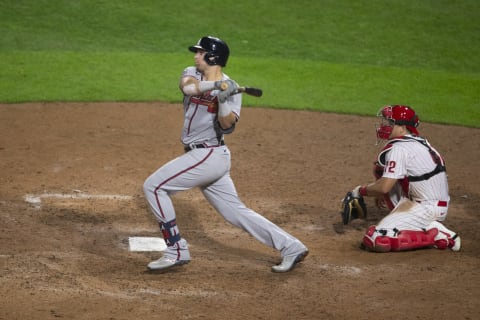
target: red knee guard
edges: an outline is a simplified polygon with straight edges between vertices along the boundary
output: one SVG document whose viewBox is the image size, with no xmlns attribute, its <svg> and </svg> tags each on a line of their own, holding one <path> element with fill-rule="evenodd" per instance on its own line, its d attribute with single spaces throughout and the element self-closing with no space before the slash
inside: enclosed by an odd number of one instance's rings
<svg viewBox="0 0 480 320">
<path fill-rule="evenodd" d="M 375 246 L 374 251 L 377 252 L 388 252 L 392 250 L 391 245 L 391 238 L 386 236 L 377 236 L 375 240 Z"/>
<path fill-rule="evenodd" d="M 368 228 L 366 233 L 363 239 L 363 245 L 368 251 L 381 252 L 388 252 L 392 249 L 391 248 L 390 238 L 385 236 L 380 235 L 375 238 L 373 238 L 373 236 L 376 230 L 376 226 L 374 225 Z"/>
</svg>

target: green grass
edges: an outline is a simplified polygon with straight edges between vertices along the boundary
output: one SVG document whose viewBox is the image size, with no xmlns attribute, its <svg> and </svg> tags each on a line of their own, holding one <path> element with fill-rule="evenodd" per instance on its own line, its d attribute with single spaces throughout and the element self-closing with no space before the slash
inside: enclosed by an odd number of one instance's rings
<svg viewBox="0 0 480 320">
<path fill-rule="evenodd" d="M 186 48 L 205 34 L 219 35 L 229 43 L 232 53 L 225 72 L 241 83 L 264 88 L 264 96 L 259 99 L 245 96 L 244 105 L 372 115 L 383 105 L 398 103 L 412 105 L 424 121 L 480 127 L 480 25 L 477 21 L 480 14 L 480 3 L 475 0 L 454 1 L 440 0 L 396 0 L 250 1 L 156 1 L 152 0 L 134 1 L 0 0 L 0 101 L 10 103 L 29 101 L 160 101 L 179 102 L 181 98 L 177 85 L 180 72 L 193 61 Z"/>
</svg>

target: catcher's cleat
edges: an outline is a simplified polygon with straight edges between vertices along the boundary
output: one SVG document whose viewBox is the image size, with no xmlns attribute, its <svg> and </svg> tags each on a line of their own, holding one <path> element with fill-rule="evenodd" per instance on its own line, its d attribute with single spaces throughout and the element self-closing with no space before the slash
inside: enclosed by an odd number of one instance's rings
<svg viewBox="0 0 480 320">
<path fill-rule="evenodd" d="M 435 238 L 435 246 L 440 249 L 444 249 L 448 248 L 455 252 L 460 251 L 461 247 L 461 239 L 458 234 L 455 233 L 447 228 L 442 224 L 434 220 L 428 227 L 436 228 L 439 230 L 438 234 Z"/>
<path fill-rule="evenodd" d="M 308 249 L 305 249 L 305 250 L 298 254 L 291 255 L 283 257 L 283 258 L 282 262 L 278 265 L 272 266 L 271 271 L 272 269 L 272 272 L 280 273 L 287 272 L 293 269 L 297 263 L 303 261 L 308 254 L 309 253 Z"/>
<path fill-rule="evenodd" d="M 451 250 L 456 252 L 459 251 L 460 251 L 461 245 L 461 238 L 457 235 L 459 234 L 455 234 L 452 238 L 449 239 L 449 243 L 448 246 Z"/>
<path fill-rule="evenodd" d="M 148 265 L 148 269 L 151 270 L 163 270 L 168 269 L 172 267 L 181 265 L 186 264 L 190 262 L 190 260 L 178 260 L 172 259 L 166 256 L 164 256 L 159 259 L 151 262 Z"/>
</svg>

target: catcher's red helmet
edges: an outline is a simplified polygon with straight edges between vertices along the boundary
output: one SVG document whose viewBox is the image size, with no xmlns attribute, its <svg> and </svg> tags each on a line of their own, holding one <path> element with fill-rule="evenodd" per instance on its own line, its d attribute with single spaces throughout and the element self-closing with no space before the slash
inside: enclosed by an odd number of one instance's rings
<svg viewBox="0 0 480 320">
<path fill-rule="evenodd" d="M 189 51 L 195 52 L 198 50 L 203 50 L 207 52 L 204 58 L 208 65 L 219 65 L 225 67 L 230 53 L 228 45 L 222 40 L 218 38 L 211 36 L 205 36 L 198 40 L 197 44 L 189 47 Z"/>
<path fill-rule="evenodd" d="M 377 115 L 379 117 L 388 121 L 388 124 L 384 123 L 380 124 L 377 128 L 377 137 L 381 139 L 388 139 L 392 131 L 394 125 L 405 125 L 410 132 L 415 135 L 419 135 L 417 128 L 419 124 L 419 119 L 415 112 L 411 107 L 403 105 L 388 105 L 381 108 Z"/>
</svg>

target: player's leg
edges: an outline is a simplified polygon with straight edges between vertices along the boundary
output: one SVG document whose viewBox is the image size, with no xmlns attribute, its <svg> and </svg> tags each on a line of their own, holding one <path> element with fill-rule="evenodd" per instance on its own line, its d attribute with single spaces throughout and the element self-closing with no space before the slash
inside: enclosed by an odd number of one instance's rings
<svg viewBox="0 0 480 320">
<path fill-rule="evenodd" d="M 450 237 L 451 241 L 439 227 L 444 225 L 432 223 L 436 216 L 429 207 L 403 198 L 391 213 L 381 220 L 378 225 L 369 227 L 363 239 L 363 245 L 369 250 L 379 252 L 414 250 L 414 249 L 430 247 L 445 248 L 450 244 L 452 248 L 455 244 L 452 234 Z M 458 239 L 458 248 L 460 244 L 460 240 Z M 446 240 L 447 245 L 443 245 Z"/>
<path fill-rule="evenodd" d="M 221 178 L 211 185 L 201 188 L 205 197 L 214 208 L 230 223 L 246 231 L 259 241 L 266 245 L 279 250 L 284 260 L 280 266 L 273 267 L 272 270 L 276 272 L 285 272 L 291 270 L 297 262 L 300 262 L 308 253 L 306 246 L 297 239 L 261 215 L 247 207 L 244 204 L 239 198 L 233 182 L 228 172 Z"/>
<path fill-rule="evenodd" d="M 214 150 L 198 149 L 185 154 L 167 163 L 147 178 L 144 184 L 144 192 L 148 203 L 158 222 L 167 246 L 165 251 L 163 257 L 149 264 L 149 269 L 164 269 L 175 265 L 187 263 L 190 259 L 190 255 L 187 242 L 182 237 L 176 221 L 176 214 L 170 197 L 177 192 L 186 190 L 207 183 L 216 178 L 215 173 L 211 174 L 212 170 L 217 170 L 215 166 L 210 163 L 209 159 Z"/>
<path fill-rule="evenodd" d="M 427 230 L 395 230 L 391 233 L 384 229 L 380 229 L 375 226 L 370 226 L 367 231 L 363 240 L 363 244 L 366 249 L 370 251 L 380 252 L 401 251 L 413 250 L 422 248 L 435 247 L 437 243 L 437 237 L 439 233 L 438 229 L 434 228 Z"/>
<path fill-rule="evenodd" d="M 219 170 L 217 165 L 211 161 L 213 149 L 196 149 L 181 156 L 167 163 L 152 174 L 145 180 L 143 188 L 147 201 L 152 211 L 159 222 L 163 222 L 170 221 L 175 218 L 175 212 L 170 197 L 177 192 L 187 190 L 202 185 L 208 184 L 216 179 L 224 173 L 225 169 Z"/>
</svg>

